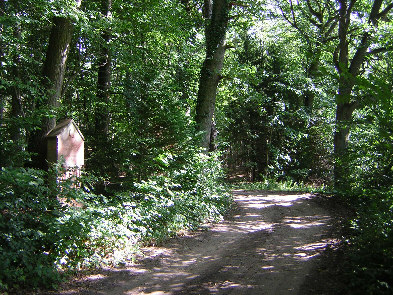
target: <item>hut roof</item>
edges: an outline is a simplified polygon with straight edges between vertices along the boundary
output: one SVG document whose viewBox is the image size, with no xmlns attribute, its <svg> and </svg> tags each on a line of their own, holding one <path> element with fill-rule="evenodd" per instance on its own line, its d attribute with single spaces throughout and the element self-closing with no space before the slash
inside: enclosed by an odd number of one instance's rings
<svg viewBox="0 0 393 295">
<path fill-rule="evenodd" d="M 75 128 L 83 140 L 84 140 L 84 137 L 74 121 L 71 119 L 65 119 L 60 122 L 52 129 L 47 133 L 46 137 L 56 137 L 63 132 L 64 129 L 71 124 L 73 124 Z"/>
</svg>

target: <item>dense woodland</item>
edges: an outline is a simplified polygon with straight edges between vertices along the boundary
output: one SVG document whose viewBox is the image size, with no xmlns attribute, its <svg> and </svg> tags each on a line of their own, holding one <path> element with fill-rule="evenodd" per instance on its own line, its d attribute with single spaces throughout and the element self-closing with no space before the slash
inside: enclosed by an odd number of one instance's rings
<svg viewBox="0 0 393 295">
<path fill-rule="evenodd" d="M 196 228 L 201 222 L 220 219 L 232 203 L 225 183 L 240 179 L 267 185 L 278 182 L 307 185 L 338 197 L 353 213 L 343 243 L 353 255 L 348 263 L 349 289 L 370 294 L 391 294 L 393 286 L 393 130 L 391 122 L 393 115 L 393 2 L 386 0 L 252 0 L 248 1 L 202 0 L 0 0 L 0 262 L 0 289 L 53 287 L 61 278 L 59 270 L 72 270 L 118 263 L 133 256 L 138 246 L 144 243 L 156 243 L 184 228 Z M 46 133 L 64 118 L 72 118 L 85 136 L 85 165 L 82 177 L 61 182 L 52 181 L 61 170 L 61 165 L 48 165 L 46 158 Z"/>
</svg>

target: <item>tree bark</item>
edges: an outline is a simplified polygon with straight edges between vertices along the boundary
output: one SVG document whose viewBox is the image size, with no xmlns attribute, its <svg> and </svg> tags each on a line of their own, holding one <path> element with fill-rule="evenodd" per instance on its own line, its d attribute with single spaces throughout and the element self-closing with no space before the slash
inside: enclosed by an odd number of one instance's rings
<svg viewBox="0 0 393 295">
<path fill-rule="evenodd" d="M 48 98 L 47 104 L 49 109 L 53 110 L 59 107 L 60 103 L 59 100 L 63 84 L 67 60 L 72 36 L 73 26 L 70 19 L 61 17 L 55 17 L 50 37 L 43 70 L 44 85 L 47 92 Z M 56 117 L 54 116 L 47 119 L 46 124 L 47 124 L 44 128 L 46 132 L 48 131 L 56 125 Z"/>
<path fill-rule="evenodd" d="M 56 125 L 56 118 L 54 112 L 59 106 L 59 100 L 62 90 L 66 66 L 66 63 L 69 51 L 73 28 L 72 22 L 69 18 L 61 17 L 55 17 L 53 20 L 53 24 L 42 72 L 43 82 L 43 86 L 45 90 L 46 98 L 44 102 L 38 101 L 36 107 L 39 108 L 47 107 L 51 113 L 50 116 L 46 116 L 43 120 L 41 129 L 33 133 L 29 140 L 29 150 L 32 154 L 32 166 L 36 168 L 47 169 L 46 154 L 46 139 L 45 137 L 48 131 Z"/>
<path fill-rule="evenodd" d="M 334 174 L 335 188 L 339 190 L 344 189 L 344 178 L 349 174 L 347 159 L 345 158 L 347 151 L 352 120 L 352 116 L 354 111 L 358 105 L 357 101 L 353 99 L 352 92 L 355 85 L 355 80 L 359 73 L 361 67 L 364 63 L 367 52 L 371 43 L 371 34 L 365 30 L 359 43 L 351 60 L 349 56 L 349 38 L 348 33 L 354 1 L 343 0 L 339 0 L 340 7 L 339 10 L 339 40 L 338 55 L 336 58 L 336 66 L 339 76 L 339 83 L 338 92 L 336 98 L 336 113 L 334 143 L 334 151 L 335 159 Z M 375 0 L 372 6 L 368 22 L 377 28 L 379 18 L 384 14 L 380 12 L 382 4 L 382 0 Z M 383 11 L 385 14 L 387 9 L 391 10 L 393 8 L 389 6 Z"/>
<path fill-rule="evenodd" d="M 316 56 L 310 63 L 310 64 L 306 71 L 307 77 L 314 81 L 317 75 L 320 62 L 320 53 L 318 52 L 310 52 L 310 54 L 312 54 Z M 305 91 L 304 98 L 304 105 L 307 112 L 311 115 L 313 110 L 315 95 L 314 91 L 310 89 L 309 89 Z"/>
<path fill-rule="evenodd" d="M 212 4 L 211 16 L 205 29 L 206 43 L 206 56 L 200 72 L 200 76 L 195 119 L 198 131 L 203 133 L 200 143 L 201 147 L 208 151 L 210 144 L 211 137 L 212 121 L 215 109 L 215 105 L 217 89 L 220 80 L 220 76 L 223 66 L 225 51 L 225 39 L 229 18 L 229 5 L 228 0 L 214 0 Z M 205 1 L 205 16 L 209 15 L 208 11 L 210 11 L 210 1 Z"/>
<path fill-rule="evenodd" d="M 108 108 L 109 98 L 110 94 L 109 93 L 111 81 L 111 62 L 110 45 L 111 33 L 106 27 L 102 33 L 103 42 L 100 49 L 98 61 L 98 69 L 97 92 L 98 107 L 97 107 L 95 115 L 95 135 L 106 136 L 108 135 L 109 123 L 109 113 Z M 112 0 L 101 0 L 101 11 L 102 17 L 106 18 L 110 17 L 111 8 L 112 4 Z"/>
<path fill-rule="evenodd" d="M 97 56 L 98 69 L 97 70 L 98 75 L 97 79 L 96 100 L 96 105 L 94 111 L 94 125 L 92 129 L 93 133 L 92 135 L 91 148 L 92 153 L 89 156 L 90 160 L 88 164 L 90 169 L 94 169 L 101 172 L 103 174 L 108 173 L 108 167 L 114 167 L 108 160 L 110 151 L 109 144 L 109 131 L 110 117 L 109 106 L 110 98 L 111 76 L 111 66 L 112 68 L 110 43 L 111 39 L 111 34 L 109 26 L 109 21 L 112 4 L 112 0 L 99 0 L 100 10 L 101 16 L 106 22 L 101 32 L 101 41 L 98 49 Z"/>
</svg>

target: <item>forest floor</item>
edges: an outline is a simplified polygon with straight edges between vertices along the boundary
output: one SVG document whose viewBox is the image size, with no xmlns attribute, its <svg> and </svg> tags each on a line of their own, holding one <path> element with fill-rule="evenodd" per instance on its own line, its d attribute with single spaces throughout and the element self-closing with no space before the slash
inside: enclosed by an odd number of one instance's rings
<svg viewBox="0 0 393 295">
<path fill-rule="evenodd" d="M 158 247 L 149 247 L 142 249 L 142 254 L 135 262 L 127 264 L 120 268 L 102 270 L 92 274 L 80 275 L 72 281 L 62 285 L 60 291 L 49 293 L 65 295 L 78 294 L 244 294 L 275 294 L 341 294 L 342 287 L 340 265 L 343 259 L 340 255 L 339 229 L 342 215 L 326 197 L 299 193 L 234 190 L 235 210 L 222 222 L 208 226 L 207 230 L 184 234 L 170 240 Z"/>
</svg>

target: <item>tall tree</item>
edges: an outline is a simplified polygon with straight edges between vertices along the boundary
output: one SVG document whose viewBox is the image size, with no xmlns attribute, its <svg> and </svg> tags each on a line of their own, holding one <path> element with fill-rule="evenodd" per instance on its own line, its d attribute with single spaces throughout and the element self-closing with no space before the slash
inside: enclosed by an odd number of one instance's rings
<svg viewBox="0 0 393 295">
<path fill-rule="evenodd" d="M 197 100 L 195 121 L 197 125 L 197 131 L 201 131 L 203 135 L 201 142 L 201 147 L 208 151 L 211 141 L 211 135 L 217 90 L 218 85 L 221 78 L 221 73 L 223 66 L 226 47 L 225 43 L 229 17 L 230 4 L 228 0 L 204 0 L 204 14 L 207 24 L 205 29 L 206 47 L 206 56 L 200 72 L 199 88 Z"/>
<path fill-rule="evenodd" d="M 98 3 L 100 7 L 101 21 L 102 28 L 101 28 L 99 48 L 97 54 L 97 61 L 98 65 L 97 70 L 97 86 L 94 113 L 94 117 L 93 136 L 91 142 L 92 152 L 90 162 L 92 166 L 91 168 L 104 172 L 107 167 L 102 163 L 111 163 L 107 160 L 109 151 L 108 146 L 109 118 L 110 114 L 109 111 L 111 79 L 111 70 L 112 64 L 110 43 L 111 39 L 110 22 L 112 4 L 112 0 L 99 0 Z"/>
<path fill-rule="evenodd" d="M 336 159 L 334 170 L 335 182 L 336 188 L 341 188 L 343 178 L 347 173 L 346 169 L 347 167 L 346 162 L 344 157 L 347 150 L 353 113 L 359 105 L 359 101 L 353 97 L 353 92 L 357 77 L 361 74 L 361 67 L 365 64 L 367 54 L 372 54 L 377 51 L 371 49 L 372 42 L 375 37 L 371 32 L 377 29 L 379 22 L 384 19 L 393 8 L 393 4 L 391 1 L 384 9 L 382 6 L 385 1 L 379 0 L 373 0 L 370 11 L 366 11 L 368 15 L 367 25 L 367 29 L 363 29 L 361 34 L 357 36 L 351 35 L 351 22 L 354 16 L 353 12 L 357 1 L 353 0 L 339 0 L 339 25 L 338 29 L 339 43 L 336 49 L 334 57 L 335 64 L 338 74 L 338 91 L 336 97 L 336 113 L 334 143 L 334 151 Z M 354 48 L 350 48 L 351 40 L 356 36 L 358 41 L 354 43 Z M 354 52 L 353 56 L 350 52 Z"/>
<path fill-rule="evenodd" d="M 5 93 L 4 88 L 1 81 L 0 82 L 0 134 L 0 138 L 3 139 L 3 123 L 5 104 Z M 2 78 L 3 77 L 5 73 L 2 65 L 3 65 L 5 57 L 4 54 L 4 43 L 1 37 L 0 39 L 0 64 L 1 68 L 0 72 Z M 3 17 L 5 14 L 6 5 L 5 0 L 0 0 L 0 17 Z M 3 148 L 1 148 L 0 151 L 0 167 L 3 167 L 5 163 L 5 154 L 3 154 Z M 3 34 L 4 26 L 1 22 L 0 25 L 0 36 L 4 35 Z"/>
<path fill-rule="evenodd" d="M 59 107 L 60 103 L 59 100 L 61 95 L 67 61 L 73 29 L 73 24 L 71 18 L 66 16 L 54 16 L 53 22 L 42 73 L 43 83 L 43 87 L 45 91 L 45 101 L 38 101 L 37 108 L 47 107 L 50 112 L 49 116 L 45 116 L 40 129 L 32 134 L 29 141 L 29 151 L 32 152 L 32 166 L 39 168 L 46 169 L 46 143 L 45 136 L 49 130 L 56 125 L 56 121 L 55 110 Z M 75 4 L 78 8 L 81 4 L 81 0 L 76 0 Z"/>
<path fill-rule="evenodd" d="M 19 53 L 20 51 L 21 29 L 20 23 L 17 22 L 15 25 L 13 34 L 14 38 L 17 42 L 15 55 L 13 57 L 13 63 L 11 69 L 12 75 L 15 82 L 11 90 L 11 113 L 10 111 L 11 118 L 16 119 L 16 122 L 11 123 L 9 127 L 10 129 L 9 131 L 11 140 L 14 142 L 14 146 L 19 152 L 22 150 L 21 141 L 22 134 L 21 133 L 21 129 L 18 125 L 19 123 L 17 119 L 23 116 L 22 101 L 21 88 L 20 90 L 19 84 L 21 83 L 20 64 L 20 57 Z M 16 0 L 15 3 L 16 8 L 18 7 L 18 3 Z"/>
<path fill-rule="evenodd" d="M 5 95 L 3 90 L 3 87 L 1 87 L 0 92 L 0 124 L 1 124 L 3 116 L 4 108 L 4 103 Z M 5 57 L 4 54 L 4 43 L 2 39 L 0 39 L 0 65 L 2 66 Z M 3 17 L 5 14 L 6 4 L 5 0 L 0 0 L 0 17 Z M 3 35 L 4 26 L 1 22 L 0 25 L 0 35 Z M 4 75 L 3 70 L 1 73 L 2 77 Z"/>
<path fill-rule="evenodd" d="M 109 122 L 109 112 L 107 108 L 109 101 L 109 94 L 111 79 L 111 63 L 110 44 L 111 35 L 110 30 L 107 23 L 106 23 L 101 34 L 102 42 L 100 45 L 98 63 L 97 95 L 98 105 L 95 116 L 95 131 L 96 135 L 101 134 L 105 136 L 108 134 Z M 110 17 L 111 12 L 112 0 L 100 0 L 101 10 L 101 15 L 103 19 L 108 20 Z"/>
</svg>

